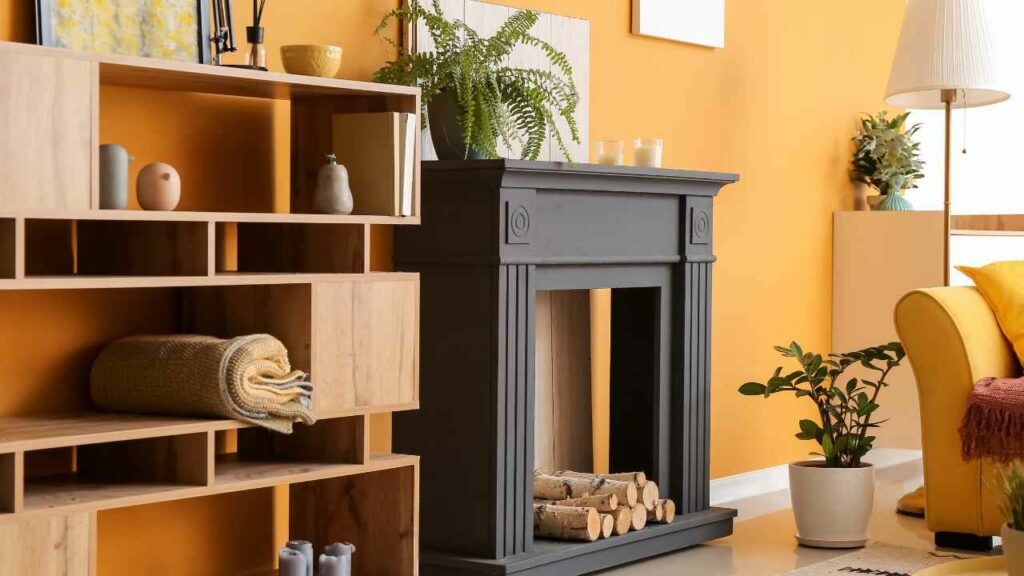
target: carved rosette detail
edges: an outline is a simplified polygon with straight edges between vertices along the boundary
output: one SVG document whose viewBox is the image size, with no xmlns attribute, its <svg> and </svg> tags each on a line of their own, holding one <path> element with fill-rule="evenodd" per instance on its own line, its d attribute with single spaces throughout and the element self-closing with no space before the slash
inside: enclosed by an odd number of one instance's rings
<svg viewBox="0 0 1024 576">
<path fill-rule="evenodd" d="M 709 244 L 711 236 L 711 223 L 709 211 L 698 208 L 693 208 L 691 214 L 691 221 L 690 225 L 691 231 L 691 244 Z"/>
<path fill-rule="evenodd" d="M 530 242 L 531 215 L 529 209 L 523 204 L 511 204 L 508 206 L 507 237 L 508 244 L 526 244 Z"/>
</svg>

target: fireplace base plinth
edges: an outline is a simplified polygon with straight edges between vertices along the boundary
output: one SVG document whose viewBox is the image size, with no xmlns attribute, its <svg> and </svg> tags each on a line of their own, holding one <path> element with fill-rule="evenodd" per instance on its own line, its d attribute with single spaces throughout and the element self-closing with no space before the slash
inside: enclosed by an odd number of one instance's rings
<svg viewBox="0 0 1024 576">
<path fill-rule="evenodd" d="M 705 511 L 680 516 L 670 525 L 650 525 L 645 529 L 589 543 L 535 540 L 532 551 L 500 560 L 488 560 L 462 557 L 425 551 L 421 552 L 421 576 L 478 576 L 489 575 L 542 576 L 564 576 L 584 574 L 646 559 L 700 544 L 715 539 L 731 535 L 736 511 L 732 509 L 712 508 Z"/>
</svg>

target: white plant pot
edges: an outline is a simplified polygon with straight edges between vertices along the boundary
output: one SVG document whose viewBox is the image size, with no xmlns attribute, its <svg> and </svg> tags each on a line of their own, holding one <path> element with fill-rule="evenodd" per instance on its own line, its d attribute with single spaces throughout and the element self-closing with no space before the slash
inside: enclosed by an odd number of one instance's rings
<svg viewBox="0 0 1024 576">
<path fill-rule="evenodd" d="M 1012 529 L 1007 525 L 1003 525 L 1001 533 L 1003 552 L 1006 562 L 1007 572 L 1008 576 L 1024 576 L 1024 531 L 1020 531 Z"/>
<path fill-rule="evenodd" d="M 874 485 L 874 467 L 865 463 L 859 468 L 825 468 L 823 461 L 805 461 L 789 464 L 789 474 L 791 500 L 797 526 L 796 538 L 801 545 L 826 548 L 854 548 L 864 546 L 868 540 L 867 529 L 873 505 Z"/>
</svg>

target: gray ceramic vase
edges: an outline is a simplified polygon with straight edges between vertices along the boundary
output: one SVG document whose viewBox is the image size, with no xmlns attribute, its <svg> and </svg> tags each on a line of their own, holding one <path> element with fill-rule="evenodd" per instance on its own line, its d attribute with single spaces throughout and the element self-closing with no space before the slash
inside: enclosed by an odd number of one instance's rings
<svg viewBox="0 0 1024 576">
<path fill-rule="evenodd" d="M 314 195 L 313 204 L 314 212 L 324 214 L 340 214 L 344 215 L 351 214 L 354 208 L 354 203 L 347 170 L 343 165 L 338 164 L 334 153 L 326 156 L 327 162 L 318 172 L 317 184 Z"/>
<path fill-rule="evenodd" d="M 100 209 L 122 210 L 127 208 L 129 189 L 129 163 L 134 159 L 128 153 L 125 148 L 117 144 L 102 144 L 100 148 L 99 164 L 100 168 L 99 180 L 100 188 Z"/>
</svg>

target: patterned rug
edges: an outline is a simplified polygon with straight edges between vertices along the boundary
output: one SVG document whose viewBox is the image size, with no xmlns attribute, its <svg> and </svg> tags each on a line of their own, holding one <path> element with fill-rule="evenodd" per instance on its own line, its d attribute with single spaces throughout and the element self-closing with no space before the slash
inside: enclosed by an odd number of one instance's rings
<svg viewBox="0 0 1024 576">
<path fill-rule="evenodd" d="M 953 561 L 977 557 L 972 555 L 940 551 L 928 551 L 877 543 L 873 543 L 855 552 L 786 573 L 787 576 L 849 576 L 860 575 L 883 576 L 910 576 L 923 569 Z"/>
</svg>

